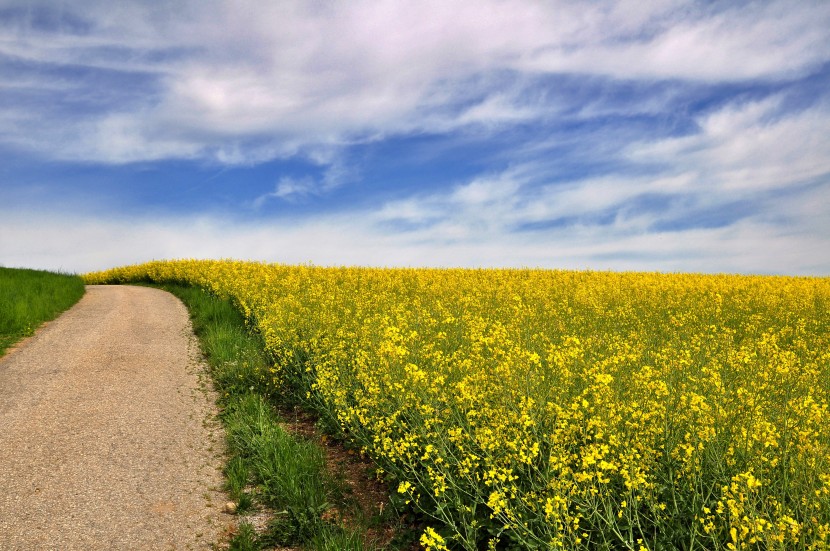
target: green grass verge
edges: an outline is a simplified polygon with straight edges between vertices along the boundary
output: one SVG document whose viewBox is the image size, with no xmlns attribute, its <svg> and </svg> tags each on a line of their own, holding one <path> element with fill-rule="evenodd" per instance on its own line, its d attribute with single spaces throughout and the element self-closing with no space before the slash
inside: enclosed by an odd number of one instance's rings
<svg viewBox="0 0 830 551">
<path fill-rule="evenodd" d="M 229 549 L 244 551 L 287 545 L 316 550 L 363 550 L 373 548 L 364 541 L 361 527 L 349 529 L 331 520 L 324 520 L 324 514 L 341 493 L 338 483 L 326 472 L 324 453 L 319 445 L 291 434 L 282 428 L 282 420 L 273 405 L 275 397 L 266 382 L 270 375 L 270 367 L 261 339 L 247 330 L 244 319 L 230 302 L 218 299 L 200 288 L 168 284 L 152 286 L 166 290 L 177 296 L 189 308 L 194 330 L 200 341 L 220 398 L 221 417 L 226 430 L 230 455 L 225 469 L 227 490 L 239 514 L 264 506 L 274 513 L 265 533 L 257 533 L 251 525 L 243 522 Z"/>
<path fill-rule="evenodd" d="M 0 356 L 4 353 L 10 346 L 33 333 L 42 323 L 52 320 L 77 302 L 84 295 L 84 284 L 80 276 L 35 270 L 0 268 Z"/>
</svg>

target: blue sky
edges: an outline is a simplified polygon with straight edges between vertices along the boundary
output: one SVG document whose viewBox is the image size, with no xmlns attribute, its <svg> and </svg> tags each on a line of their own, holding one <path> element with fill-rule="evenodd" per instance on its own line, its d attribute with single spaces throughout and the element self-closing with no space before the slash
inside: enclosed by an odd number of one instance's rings
<svg viewBox="0 0 830 551">
<path fill-rule="evenodd" d="M 320 2 L 194 1 L 146 2 L 0 0 L 0 265 L 84 271 L 163 258 L 234 258 L 325 265 L 516 267 L 830 275 L 830 2 L 534 2 L 525 0 Z"/>
</svg>

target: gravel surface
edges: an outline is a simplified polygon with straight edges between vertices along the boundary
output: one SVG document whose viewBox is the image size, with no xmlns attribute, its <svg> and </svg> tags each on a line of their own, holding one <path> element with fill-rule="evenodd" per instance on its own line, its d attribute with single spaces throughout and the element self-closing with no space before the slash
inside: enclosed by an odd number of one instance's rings
<svg viewBox="0 0 830 551">
<path fill-rule="evenodd" d="M 224 436 L 215 418 L 215 403 L 185 307 L 172 294 L 149 288 L 122 286 L 90 286 L 79 303 L 0 360 L 0 550 L 78 549 L 212 549 L 233 518 L 223 514 L 222 473 Z"/>
</svg>

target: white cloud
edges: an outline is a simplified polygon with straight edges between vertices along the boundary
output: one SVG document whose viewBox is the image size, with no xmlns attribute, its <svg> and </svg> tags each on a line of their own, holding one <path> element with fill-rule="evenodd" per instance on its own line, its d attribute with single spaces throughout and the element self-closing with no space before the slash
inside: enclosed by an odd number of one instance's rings
<svg viewBox="0 0 830 551">
<path fill-rule="evenodd" d="M 331 191 L 343 185 L 356 178 L 359 173 L 358 167 L 345 161 L 338 153 L 336 149 L 331 147 L 315 147 L 301 152 L 308 160 L 322 168 L 322 174 L 318 179 L 307 175 L 298 177 L 284 176 L 279 179 L 273 191 L 259 196 L 253 201 L 252 206 L 257 210 L 271 200 L 276 199 L 292 202 L 311 196 L 318 196 Z"/>
<path fill-rule="evenodd" d="M 694 173 L 699 186 L 724 192 L 737 191 L 759 191 L 800 185 L 830 174 L 830 141 L 827 137 L 830 126 L 830 108 L 823 102 L 797 112 L 781 111 L 781 97 L 771 97 L 762 100 L 728 105 L 721 109 L 705 116 L 699 121 L 700 131 L 692 135 L 651 142 L 633 144 L 628 151 L 629 158 L 636 162 L 647 162 L 660 164 L 677 173 L 689 172 Z"/>
<path fill-rule="evenodd" d="M 5 0 L 19 15 L 0 19 L 1 62 L 0 99 L 13 98 L 0 107 L 0 142 L 53 159 L 114 163 L 169 159 L 208 160 L 237 166 L 299 155 L 316 166 L 314 174 L 280 178 L 253 206 L 319 195 L 355 179 L 361 170 L 342 148 L 397 135 L 447 133 L 461 129 L 494 134 L 524 122 L 552 124 L 514 148 L 511 169 L 470 178 L 451 189 L 427 191 L 363 211 L 344 209 L 337 215 L 314 215 L 289 223 L 239 222 L 185 215 L 182 219 L 142 217 L 122 221 L 85 215 L 0 211 L 0 263 L 85 270 L 157 258 L 206 256 L 333 264 L 509 266 L 811 273 L 830 273 L 830 194 L 826 180 L 830 171 L 830 107 L 819 98 L 793 109 L 787 83 L 830 61 L 830 3 L 754 2 L 718 5 L 693 2 L 602 1 L 589 3 L 494 0 L 475 2 L 365 0 L 343 3 L 178 0 L 166 3 L 86 1 L 82 4 Z M 623 130 L 603 126 L 593 143 L 554 124 L 618 117 L 671 118 L 694 86 L 708 89 L 705 99 L 722 102 L 721 107 L 680 117 L 698 127 L 679 137 L 628 126 Z M 785 92 L 761 99 L 730 101 L 712 83 L 770 84 L 780 83 Z M 689 212 L 721 209 L 746 200 L 758 201 L 746 213 L 713 227 L 695 229 Z M 566 158 L 547 155 L 561 145 L 581 149 L 576 176 L 551 180 L 551 166 Z M 680 198 L 658 209 L 635 208 L 639 199 L 653 195 Z M 579 174 L 597 160 L 625 166 L 590 178 Z M 693 229 L 661 231 L 677 219 Z M 631 96 L 605 97 L 605 85 L 610 96 L 627 84 Z"/>
<path fill-rule="evenodd" d="M 408 237 L 418 241 L 427 240 L 438 243 L 454 242 L 471 244 L 495 240 L 511 231 L 510 226 L 526 214 L 526 209 L 520 206 L 521 197 L 526 192 L 522 189 L 525 182 L 521 170 L 511 170 L 504 173 L 479 178 L 449 190 L 432 193 L 387 203 L 378 211 L 368 218 L 375 226 L 391 228 L 394 233 L 400 227 Z"/>
<path fill-rule="evenodd" d="M 294 199 L 306 196 L 314 192 L 317 186 L 313 179 L 309 177 L 299 178 L 283 177 L 278 182 L 274 191 L 260 196 L 255 199 L 253 203 L 254 208 L 258 209 L 272 199 L 294 200 Z"/>
<path fill-rule="evenodd" d="M 671 78 L 729 81 L 747 79 L 792 77 L 826 62 L 830 36 L 827 31 L 830 20 L 830 8 L 821 4 L 801 5 L 799 10 L 790 2 L 733 3 L 721 11 L 711 12 L 700 4 L 691 2 L 661 3 L 646 3 L 647 9 L 634 7 L 639 2 L 624 2 L 609 10 L 606 6 L 585 12 L 584 33 L 573 42 L 554 42 L 525 57 L 526 67 L 547 72 L 567 71 L 588 72 L 626 78 L 666 79 Z"/>
<path fill-rule="evenodd" d="M 685 194 L 698 191 L 693 185 L 693 174 L 659 177 L 615 175 L 560 183 L 544 183 L 530 165 L 515 167 L 503 173 L 477 179 L 454 188 L 388 203 L 371 218 L 378 224 L 398 225 L 402 232 L 415 236 L 427 236 L 436 241 L 483 242 L 538 225 L 544 231 L 535 238 L 545 240 L 544 227 L 560 225 L 591 235 L 597 218 L 610 212 L 616 218 L 604 231 L 612 230 L 622 235 L 645 233 L 659 220 L 681 216 L 669 208 L 664 208 L 659 212 L 641 212 L 627 207 L 628 203 L 646 194 Z"/>
<path fill-rule="evenodd" d="M 7 2 L 23 15 L 0 26 L 0 52 L 10 58 L 55 66 L 86 67 L 153 77 L 157 87 L 138 105 L 52 119 L 42 111 L 15 104 L 16 120 L 26 120 L 29 136 L 18 136 L 7 122 L 0 131 L 5 141 L 57 158 L 119 163 L 142 159 L 210 157 L 226 163 L 247 163 L 294 154 L 312 144 L 334 145 L 399 133 L 445 131 L 465 125 L 497 125 L 536 118 L 551 106 L 529 104 L 523 87 L 542 73 L 574 73 L 618 78 L 731 80 L 788 78 L 830 60 L 830 4 L 750 3 L 718 9 L 687 2 L 537 2 L 526 0 L 470 2 L 418 1 L 361 1 L 337 4 L 213 0 L 167 2 L 163 8 L 141 2 L 62 4 L 43 2 Z M 33 25 L 35 11 L 53 14 L 53 26 L 46 29 Z M 487 77 L 506 70 L 513 75 L 510 86 Z"/>
<path fill-rule="evenodd" d="M 830 270 L 830 233 L 805 232 L 803 227 L 787 228 L 753 219 L 723 228 L 669 232 L 624 234 L 607 227 L 576 226 L 548 231 L 543 239 L 524 233 L 477 236 L 468 232 L 459 240 L 448 239 L 444 229 L 452 227 L 449 221 L 440 232 L 390 233 L 376 226 L 377 219 L 368 213 L 318 217 L 300 222 L 283 223 L 262 221 L 243 224 L 212 218 L 142 218 L 113 220 L 77 215 L 26 215 L 4 212 L 0 218 L 0 265 L 28 267 L 82 272 L 164 258 L 238 258 L 296 264 L 310 262 L 320 265 L 516 267 L 547 267 L 551 268 L 807 274 L 826 275 Z"/>
<path fill-rule="evenodd" d="M 540 243 L 555 239 L 561 252 L 564 238 L 573 245 L 564 257 L 590 258 L 601 264 L 606 255 L 613 255 L 613 267 L 653 266 L 662 269 L 681 264 L 690 270 L 701 257 L 711 271 L 711 257 L 722 251 L 722 270 L 781 272 L 796 270 L 818 273 L 826 269 L 830 256 L 822 247 L 830 238 L 830 143 L 826 138 L 830 115 L 821 102 L 796 113 L 782 111 L 781 97 L 752 102 L 732 103 L 701 117 L 698 134 L 631 145 L 626 154 L 635 169 L 644 163 L 656 167 L 646 172 L 635 170 L 560 182 L 548 182 L 545 170 L 535 167 L 536 161 L 453 188 L 389 203 L 374 217 L 379 224 L 391 224 L 410 240 L 473 246 L 510 240 Z M 754 230 L 769 240 L 770 248 L 765 250 Z M 744 240 L 748 249 L 741 250 L 740 241 Z M 717 238 L 725 243 L 705 242 Z"/>
</svg>

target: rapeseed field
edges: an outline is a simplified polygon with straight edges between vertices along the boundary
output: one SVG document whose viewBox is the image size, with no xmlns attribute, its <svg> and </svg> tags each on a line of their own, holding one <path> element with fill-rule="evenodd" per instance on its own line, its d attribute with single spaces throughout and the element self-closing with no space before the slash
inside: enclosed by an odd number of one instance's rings
<svg viewBox="0 0 830 551">
<path fill-rule="evenodd" d="M 810 278 L 519 270 L 321 268 L 232 261 L 157 261 L 86 275 L 87 283 L 178 282 L 200 286 L 237 304 L 253 328 L 261 333 L 275 364 L 265 376 L 277 389 L 297 391 L 331 426 L 371 456 L 400 499 L 422 513 L 428 524 L 420 539 L 425 549 L 827 549 L 830 541 L 830 278 Z"/>
</svg>

